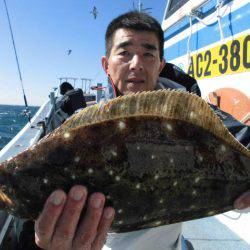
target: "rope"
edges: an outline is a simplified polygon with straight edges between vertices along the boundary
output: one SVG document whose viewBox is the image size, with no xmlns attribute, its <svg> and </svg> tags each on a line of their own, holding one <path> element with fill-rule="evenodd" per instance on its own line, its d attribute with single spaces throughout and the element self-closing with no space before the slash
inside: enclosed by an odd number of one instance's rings
<svg viewBox="0 0 250 250">
<path fill-rule="evenodd" d="M 219 27 L 220 33 L 220 37 L 222 41 L 224 38 L 223 30 L 222 29 L 221 20 L 222 16 L 220 14 L 220 10 L 222 6 L 223 2 L 222 0 L 217 0 L 217 6 L 216 4 L 217 12 L 217 19 Z"/>
<path fill-rule="evenodd" d="M 191 11 L 190 16 L 193 16 L 195 18 L 205 26 L 211 26 L 215 23 L 214 22 L 208 23 L 205 22 L 200 18 L 193 12 L 192 13 Z M 211 18 L 212 20 L 212 17 Z"/>
<path fill-rule="evenodd" d="M 190 42 L 192 35 L 192 15 L 187 16 L 189 17 L 190 32 L 187 43 L 187 49 L 188 61 L 188 65 L 190 65 L 191 61 L 191 53 L 190 46 Z"/>
<path fill-rule="evenodd" d="M 16 62 L 18 70 L 19 75 L 19 79 L 21 84 L 22 91 L 25 105 L 24 115 L 28 117 L 29 123 L 31 119 L 31 118 L 26 96 L 25 93 L 23 84 L 22 75 L 21 73 L 19 61 L 16 49 L 14 37 L 12 28 L 10 20 L 10 18 L 7 6 L 6 0 L 4 0 L 5 10 L 6 8 L 6 13 L 10 30 L 12 42 L 13 47 L 15 55 Z"/>
<path fill-rule="evenodd" d="M 102 71 L 102 69 L 100 69 L 94 77 L 93 80 L 94 82 L 98 76 L 99 76 Z"/>
<path fill-rule="evenodd" d="M 242 215 L 242 213 L 239 213 L 238 217 L 232 217 L 228 215 L 225 214 L 221 214 L 224 216 L 232 220 L 236 220 L 240 219 L 240 218 Z"/>
<path fill-rule="evenodd" d="M 218 24 L 219 25 L 220 37 L 222 41 L 224 38 L 224 36 L 221 23 L 221 19 L 224 15 L 228 7 L 228 4 L 227 6 L 223 13 L 221 14 L 220 15 L 220 11 L 223 5 L 224 1 L 222 0 L 217 0 L 217 2 L 216 7 L 217 11 L 216 15 Z M 189 16 L 193 16 L 195 18 L 205 26 L 212 26 L 215 22 L 213 21 L 210 23 L 205 22 L 205 21 L 198 17 L 196 13 L 195 12 L 191 12 L 189 15 Z M 209 20 L 211 20 L 216 16 L 212 15 L 214 16 L 211 16 Z"/>
</svg>

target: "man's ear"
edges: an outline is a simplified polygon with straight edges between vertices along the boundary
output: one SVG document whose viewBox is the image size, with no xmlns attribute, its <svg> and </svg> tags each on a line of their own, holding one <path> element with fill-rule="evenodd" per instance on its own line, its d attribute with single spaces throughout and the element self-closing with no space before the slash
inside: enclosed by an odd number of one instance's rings
<svg viewBox="0 0 250 250">
<path fill-rule="evenodd" d="M 109 66 L 108 59 L 106 56 L 103 56 L 102 59 L 102 66 L 106 74 L 109 74 L 109 69 L 108 71 Z"/>
<path fill-rule="evenodd" d="M 165 59 L 162 59 L 159 70 L 159 74 L 160 74 L 166 63 Z"/>
</svg>

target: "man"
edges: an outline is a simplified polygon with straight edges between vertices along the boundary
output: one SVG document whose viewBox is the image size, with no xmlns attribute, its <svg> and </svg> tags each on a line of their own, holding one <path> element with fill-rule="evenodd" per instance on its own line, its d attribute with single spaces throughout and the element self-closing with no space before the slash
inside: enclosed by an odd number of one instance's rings
<svg viewBox="0 0 250 250">
<path fill-rule="evenodd" d="M 148 15 L 136 12 L 129 12 L 113 20 L 108 27 L 106 34 L 106 56 L 102 58 L 102 65 L 112 84 L 116 96 L 148 90 L 148 91 L 163 88 L 180 88 L 180 86 L 171 81 L 162 83 L 157 81 L 159 74 L 164 66 L 165 62 L 163 58 L 163 32 L 159 23 L 154 19 Z M 87 203 L 87 190 L 82 186 L 73 186 L 67 195 L 61 190 L 54 191 L 46 202 L 44 208 L 35 225 L 36 237 L 36 241 L 37 245 L 45 249 L 100 249 L 104 246 L 107 233 L 114 217 L 115 212 L 113 208 L 109 207 L 104 207 L 105 198 L 103 194 L 99 193 L 92 194 Z M 181 228 L 181 223 L 149 229 L 123 234 L 110 234 L 107 240 L 107 247 L 114 249 L 175 249 L 180 248 L 181 244 L 180 238 Z M 241 196 L 234 204 L 239 208 L 245 208 L 250 206 L 250 191 Z M 79 221 L 79 217 L 82 210 L 86 205 L 87 209 L 86 214 L 83 219 Z"/>
<path fill-rule="evenodd" d="M 55 128 L 59 127 L 64 121 L 78 110 L 79 110 L 86 107 L 86 103 L 84 95 L 82 89 L 78 88 L 74 89 L 74 88 L 71 84 L 67 82 L 63 82 L 60 86 L 60 92 L 61 96 L 57 97 L 56 100 L 55 105 L 55 109 L 54 122 Z"/>
</svg>

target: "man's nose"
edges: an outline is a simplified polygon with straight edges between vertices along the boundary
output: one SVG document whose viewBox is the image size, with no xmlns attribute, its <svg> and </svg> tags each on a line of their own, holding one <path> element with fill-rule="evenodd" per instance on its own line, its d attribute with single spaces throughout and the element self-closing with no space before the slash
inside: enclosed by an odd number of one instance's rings
<svg viewBox="0 0 250 250">
<path fill-rule="evenodd" d="M 143 64 L 142 60 L 140 56 L 135 54 L 135 56 L 134 54 L 130 61 L 130 69 L 133 70 L 139 70 L 139 71 L 143 69 Z"/>
</svg>

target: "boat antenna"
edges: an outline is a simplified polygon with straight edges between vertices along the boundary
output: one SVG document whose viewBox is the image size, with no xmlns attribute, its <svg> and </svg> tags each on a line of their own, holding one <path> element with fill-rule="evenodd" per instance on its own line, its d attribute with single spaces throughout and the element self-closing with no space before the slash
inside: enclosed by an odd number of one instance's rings
<svg viewBox="0 0 250 250">
<path fill-rule="evenodd" d="M 28 117 L 29 123 L 31 120 L 30 113 L 28 105 L 27 100 L 25 93 L 24 88 L 20 66 L 16 49 L 14 37 L 10 20 L 10 18 L 7 6 L 6 0 L 3 0 L 4 2 L 5 7 L 10 31 L 12 40 L 13 47 L 14 49 L 15 57 L 17 65 L 19 76 L 20 81 L 23 95 L 25 106 L 24 115 Z"/>
<path fill-rule="evenodd" d="M 143 12 L 149 14 L 151 14 L 150 10 L 152 10 L 152 8 L 143 8 L 143 2 L 142 4 L 141 0 L 139 0 L 138 5 L 138 10 L 139 12 Z M 133 9 L 136 10 L 135 4 L 133 1 Z"/>
</svg>

